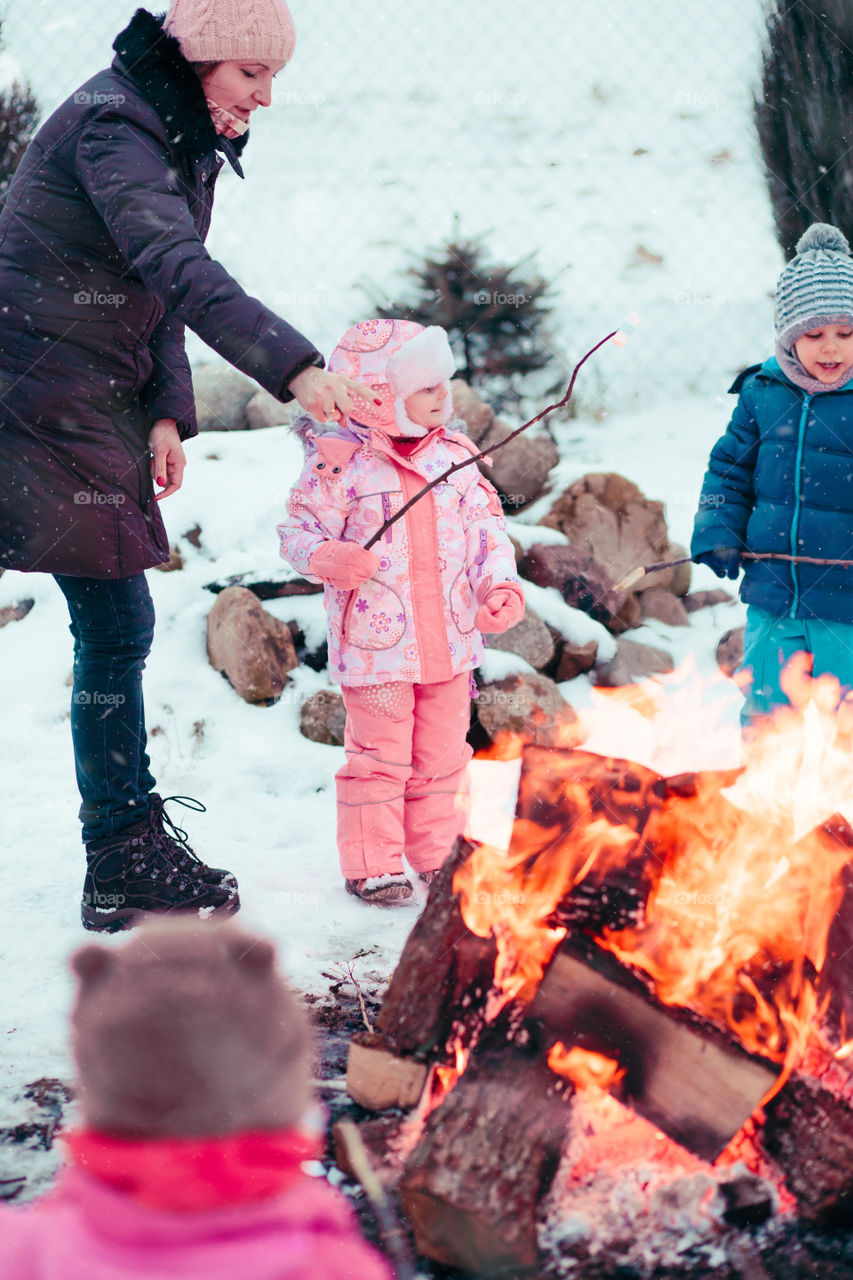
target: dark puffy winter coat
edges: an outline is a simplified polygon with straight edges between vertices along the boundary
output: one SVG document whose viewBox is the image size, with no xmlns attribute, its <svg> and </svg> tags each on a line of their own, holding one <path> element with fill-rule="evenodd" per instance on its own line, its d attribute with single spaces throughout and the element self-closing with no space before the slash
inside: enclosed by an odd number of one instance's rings
<svg viewBox="0 0 853 1280">
<path fill-rule="evenodd" d="M 694 556 L 718 546 L 821 558 L 853 559 L 853 384 L 811 395 L 791 382 L 783 373 L 775 357 L 744 371 L 729 390 L 741 393 L 728 428 L 712 450 L 695 521 L 690 554 Z M 741 598 L 775 615 L 853 623 L 853 570 L 781 561 L 745 561 Z"/>
<path fill-rule="evenodd" d="M 115 42 L 113 66 L 94 75 L 46 120 L 25 152 L 0 215 L 0 567 L 97 577 L 127 576 L 168 559 L 168 544 L 150 476 L 147 436 L 157 418 L 175 418 L 183 440 L 197 433 L 192 385 L 184 344 L 185 324 L 227 360 L 281 400 L 292 399 L 284 385 L 298 370 L 323 359 L 307 339 L 249 294 L 205 250 L 216 179 L 225 153 L 241 178 L 240 155 L 248 135 L 232 142 L 216 134 L 197 75 L 157 17 L 140 8 Z"/>
</svg>

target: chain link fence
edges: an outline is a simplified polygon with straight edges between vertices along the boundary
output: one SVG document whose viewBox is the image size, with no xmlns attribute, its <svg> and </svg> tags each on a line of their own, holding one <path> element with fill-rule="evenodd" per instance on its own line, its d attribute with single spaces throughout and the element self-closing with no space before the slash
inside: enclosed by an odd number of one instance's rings
<svg viewBox="0 0 853 1280">
<path fill-rule="evenodd" d="M 378 0 L 291 0 L 298 38 L 295 57 L 276 80 L 273 104 L 255 115 L 242 181 L 224 167 L 208 247 L 247 289 L 304 331 L 327 354 L 347 325 L 370 315 L 375 302 L 400 295 L 405 269 L 455 235 L 482 238 L 493 260 L 510 263 L 524 259 L 552 285 L 548 368 L 526 382 L 531 405 L 554 382 L 565 383 L 575 360 L 609 330 L 622 326 L 631 336 L 624 348 L 609 346 L 587 366 L 578 389 L 577 408 L 596 416 L 688 396 L 722 394 L 737 370 L 772 353 L 773 286 L 783 260 L 776 241 L 752 117 L 752 99 L 759 83 L 765 16 L 760 0 L 722 0 L 716 7 L 685 0 L 620 0 L 605 6 L 586 0 L 556 7 L 551 1 L 435 0 L 428 6 Z M 4 79 L 16 72 L 30 82 L 46 115 L 112 57 L 112 42 L 137 5 L 86 0 L 1 0 Z M 199 339 L 188 335 L 192 363 L 215 358 Z"/>
</svg>

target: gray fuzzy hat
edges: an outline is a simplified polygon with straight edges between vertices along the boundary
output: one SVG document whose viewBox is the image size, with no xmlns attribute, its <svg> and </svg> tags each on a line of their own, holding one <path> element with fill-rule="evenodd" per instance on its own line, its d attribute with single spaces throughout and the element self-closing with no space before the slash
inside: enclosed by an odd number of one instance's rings
<svg viewBox="0 0 853 1280">
<path fill-rule="evenodd" d="M 120 950 L 91 944 L 77 951 L 71 961 L 80 983 L 72 1020 L 73 1043 L 84 1123 L 102 1132 L 137 1138 L 207 1136 L 282 1128 L 297 1124 L 309 1103 L 312 1047 L 309 1022 L 302 1004 L 277 971 L 272 943 L 229 922 L 224 924 L 187 919 L 159 919 L 143 925 Z"/>
<path fill-rule="evenodd" d="M 776 330 L 778 343 L 789 351 L 801 335 L 823 324 L 853 322 L 853 260 L 847 239 L 839 229 L 827 223 L 815 223 L 801 236 L 796 246 L 796 254 L 781 272 L 777 285 L 776 304 Z"/>
</svg>

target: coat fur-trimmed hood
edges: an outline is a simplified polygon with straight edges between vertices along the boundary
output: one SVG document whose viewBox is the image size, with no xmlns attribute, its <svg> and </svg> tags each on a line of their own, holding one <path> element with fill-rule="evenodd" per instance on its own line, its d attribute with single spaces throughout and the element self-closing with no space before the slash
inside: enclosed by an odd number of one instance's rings
<svg viewBox="0 0 853 1280">
<path fill-rule="evenodd" d="M 196 161 L 218 148 L 223 151 L 240 177 L 244 175 L 238 159 L 248 138 L 248 133 L 232 140 L 216 133 L 198 76 L 183 54 L 178 40 L 163 31 L 164 14 L 157 16 L 139 7 L 128 25 L 116 38 L 112 46 L 117 55 L 112 66 L 133 81 L 139 91 L 162 119 L 168 131 L 170 142 L 187 150 Z"/>
</svg>

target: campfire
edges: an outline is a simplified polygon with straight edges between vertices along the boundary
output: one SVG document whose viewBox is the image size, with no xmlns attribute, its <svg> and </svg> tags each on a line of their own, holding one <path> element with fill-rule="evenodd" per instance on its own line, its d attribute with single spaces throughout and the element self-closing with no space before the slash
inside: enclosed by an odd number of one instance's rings
<svg viewBox="0 0 853 1280">
<path fill-rule="evenodd" d="M 386 1085 L 388 1061 L 421 1068 L 426 1083 L 409 1116 L 364 1122 L 365 1139 L 383 1150 L 385 1180 L 396 1185 L 420 1252 L 446 1264 L 477 1270 L 538 1263 L 544 1244 L 570 1253 L 579 1276 L 591 1248 L 587 1223 L 596 1203 L 613 1222 L 613 1204 L 632 1187 L 646 1210 L 657 1196 L 665 1229 L 675 1204 L 708 1236 L 786 1213 L 821 1228 L 846 1223 L 853 1208 L 853 845 L 853 756 L 848 729 L 835 710 L 840 689 L 832 678 L 810 679 L 802 662 L 793 662 L 785 676 L 792 709 L 781 712 L 749 743 L 742 768 L 673 774 L 584 749 L 615 698 L 649 723 L 661 715 L 661 686 L 612 692 L 568 741 L 546 746 L 509 738 L 494 744 L 494 756 L 522 761 L 515 816 L 508 848 L 461 839 L 432 889 L 385 996 L 378 1023 L 377 1075 Z M 682 729 L 702 734 L 708 709 L 683 703 L 675 711 Z M 370 1072 L 356 1096 L 371 1106 Z"/>
</svg>

